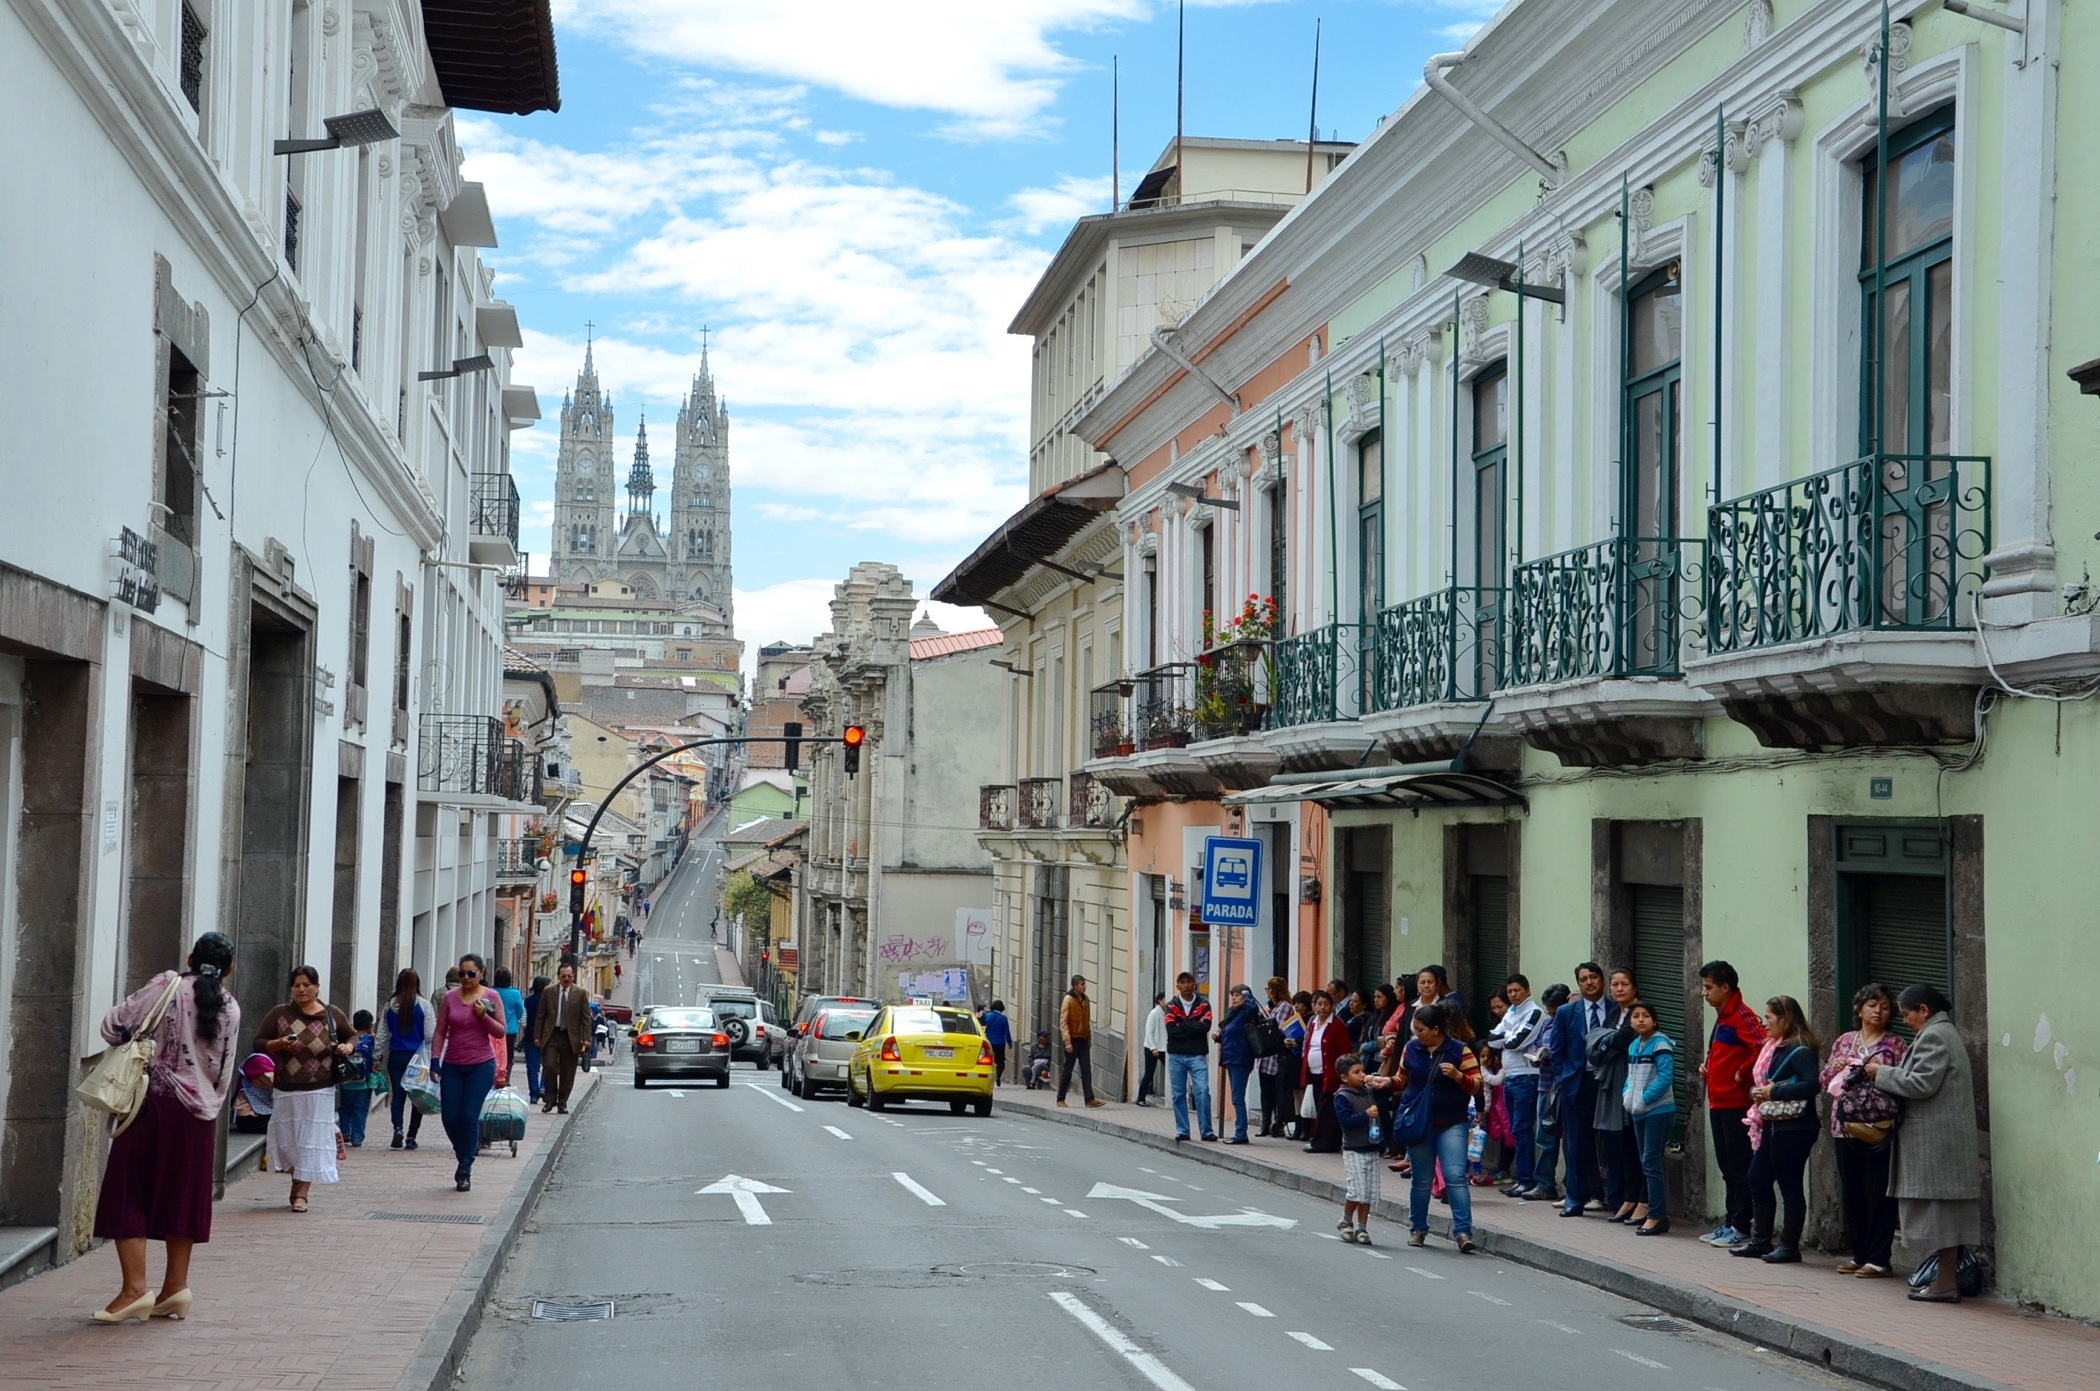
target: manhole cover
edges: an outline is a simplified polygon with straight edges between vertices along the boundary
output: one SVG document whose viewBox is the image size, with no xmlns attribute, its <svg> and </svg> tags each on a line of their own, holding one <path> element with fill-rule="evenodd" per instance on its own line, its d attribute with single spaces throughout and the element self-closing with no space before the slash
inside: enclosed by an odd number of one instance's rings
<svg viewBox="0 0 2100 1391">
<path fill-rule="evenodd" d="M 1666 1333 L 1681 1333 L 1694 1331 L 1690 1325 L 1658 1315 L 1627 1315 L 1619 1317 L 1618 1321 L 1627 1326 L 1645 1330 Z"/>
<path fill-rule="evenodd" d="M 485 1217 L 477 1215 L 425 1213 L 373 1212 L 368 1214 L 368 1220 L 375 1220 L 465 1225 L 480 1225 L 485 1223 Z"/>
<path fill-rule="evenodd" d="M 1056 1279 L 1089 1277 L 1097 1273 L 1091 1268 L 1044 1262 L 983 1262 L 962 1265 L 954 1268 L 960 1274 L 978 1277 L 1027 1277 Z"/>
<path fill-rule="evenodd" d="M 951 1287 L 959 1281 L 971 1278 L 952 1268 L 909 1268 L 888 1270 L 841 1270 L 800 1272 L 793 1277 L 799 1282 L 833 1288 L 919 1289 Z"/>
<path fill-rule="evenodd" d="M 614 1303 L 610 1301 L 577 1301 L 533 1300 L 531 1308 L 531 1318 L 546 1321 L 586 1321 L 609 1320 L 614 1317 Z"/>
</svg>

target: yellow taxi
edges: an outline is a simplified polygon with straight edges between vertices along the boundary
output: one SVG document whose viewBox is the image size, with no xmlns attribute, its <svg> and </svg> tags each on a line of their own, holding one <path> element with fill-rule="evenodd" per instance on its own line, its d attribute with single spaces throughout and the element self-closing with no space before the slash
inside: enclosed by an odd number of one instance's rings
<svg viewBox="0 0 2100 1391">
<path fill-rule="evenodd" d="M 916 1099 L 948 1102 L 951 1111 L 959 1114 L 973 1105 L 978 1116 L 991 1115 L 994 1080 L 992 1051 L 967 1007 L 917 1003 L 882 1007 L 861 1033 L 847 1068 L 848 1105 L 879 1110 L 890 1103 Z"/>
</svg>

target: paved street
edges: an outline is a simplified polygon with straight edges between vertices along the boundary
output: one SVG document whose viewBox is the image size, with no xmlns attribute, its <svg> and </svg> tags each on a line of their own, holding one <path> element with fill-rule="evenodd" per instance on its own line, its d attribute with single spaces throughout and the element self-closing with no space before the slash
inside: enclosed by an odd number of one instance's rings
<svg viewBox="0 0 2100 1391">
<path fill-rule="evenodd" d="M 1854 1384 L 1701 1331 L 1640 1326 L 1647 1309 L 1575 1283 L 1439 1244 L 1414 1252 L 1388 1227 L 1369 1251 L 1338 1244 L 1329 1205 L 1117 1140 L 1019 1117 L 962 1118 L 917 1104 L 878 1117 L 835 1101 L 794 1102 L 769 1073 L 739 1067 L 734 1088 L 634 1091 L 612 1068 L 512 1257 L 466 1363 L 463 1385 L 481 1391 L 567 1391 L 589 1384 L 845 1385 L 923 1389 L 928 1380 L 1212 1390 L 1303 1381 L 1419 1390 L 1500 1385 L 1518 1368 L 1558 1368 L 1566 1386 L 1805 1388 Z M 533 1300 L 613 1301 L 611 1323 L 534 1321 Z"/>
<path fill-rule="evenodd" d="M 722 861 L 719 845 L 696 834 L 691 847 L 659 888 L 634 965 L 635 981 L 633 1003 L 637 1008 L 662 1004 L 691 1004 L 696 987 L 720 982 L 710 927 L 719 899 L 719 883 Z"/>
</svg>

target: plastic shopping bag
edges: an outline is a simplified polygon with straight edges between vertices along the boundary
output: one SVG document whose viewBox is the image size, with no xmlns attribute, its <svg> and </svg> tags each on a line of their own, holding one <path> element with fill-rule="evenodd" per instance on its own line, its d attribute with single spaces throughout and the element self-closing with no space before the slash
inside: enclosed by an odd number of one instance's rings
<svg viewBox="0 0 2100 1391">
<path fill-rule="evenodd" d="M 528 1108 L 525 1098 L 513 1088 L 503 1087 L 491 1091 L 484 1102 L 480 1118 L 480 1138 L 483 1145 L 504 1141 L 516 1142 L 524 1138 Z"/>
<path fill-rule="evenodd" d="M 420 1054 L 409 1063 L 403 1074 L 402 1089 L 415 1109 L 424 1114 L 435 1114 L 441 1110 L 441 1099 L 438 1084 L 432 1075 L 426 1058 Z"/>
</svg>

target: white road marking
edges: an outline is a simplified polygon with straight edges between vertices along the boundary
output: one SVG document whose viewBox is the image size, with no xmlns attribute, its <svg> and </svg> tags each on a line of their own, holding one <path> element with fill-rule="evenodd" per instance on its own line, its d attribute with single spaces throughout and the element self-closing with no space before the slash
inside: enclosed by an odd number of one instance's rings
<svg viewBox="0 0 2100 1391">
<path fill-rule="evenodd" d="M 1061 1210 L 1072 1216 L 1079 1218 L 1088 1218 L 1087 1214 L 1068 1207 L 1061 1208 Z"/>
<path fill-rule="evenodd" d="M 1150 1249 L 1147 1244 L 1138 1239 L 1130 1237 L 1123 1237 L 1118 1239 L 1124 1244 L 1136 1249 L 1145 1250 Z"/>
<path fill-rule="evenodd" d="M 1425 1278 L 1436 1280 L 1442 1280 L 1446 1278 L 1442 1275 L 1417 1267 L 1409 1266 L 1407 1269 Z"/>
<path fill-rule="evenodd" d="M 772 1221 L 759 1201 L 759 1194 L 784 1194 L 792 1191 L 730 1174 L 715 1183 L 696 1191 L 696 1195 L 717 1194 L 726 1193 L 732 1197 L 747 1225 L 771 1225 Z"/>
<path fill-rule="evenodd" d="M 1581 1330 L 1560 1323 L 1545 1319 L 1536 1320 L 1549 1327 L 1561 1332 L 1572 1335 L 1581 1336 Z"/>
<path fill-rule="evenodd" d="M 905 1189 L 921 1199 L 927 1206 L 946 1206 L 945 1201 L 912 1179 L 906 1172 L 893 1172 L 892 1177 Z"/>
<path fill-rule="evenodd" d="M 1325 1343 L 1309 1333 L 1300 1331 L 1291 1331 L 1286 1334 L 1293 1339 L 1314 1350 L 1325 1351 L 1333 1350 L 1332 1346 Z"/>
<path fill-rule="evenodd" d="M 746 1082 L 741 1085 L 794 1112 L 802 1112 L 805 1108 L 774 1094 L 774 1090 L 755 1083 Z"/>
<path fill-rule="evenodd" d="M 1181 1268 L 1183 1263 L 1170 1257 L 1160 1254 L 1155 1253 L 1152 1257 L 1155 1261 L 1170 1267 Z"/>
<path fill-rule="evenodd" d="M 1218 1292 L 1229 1292 L 1229 1287 L 1207 1277 L 1192 1277 L 1199 1286 Z"/>
<path fill-rule="evenodd" d="M 682 1090 L 669 1090 L 668 1095 L 673 1098 L 682 1099 L 685 1097 L 685 1092 Z"/>
<path fill-rule="evenodd" d="M 1365 1253 L 1372 1258 L 1379 1259 L 1390 1260 L 1392 1257 L 1386 1254 L 1372 1250 Z"/>
<path fill-rule="evenodd" d="M 1351 1368 L 1351 1372 L 1383 1391 L 1406 1391 L 1405 1387 L 1371 1368 Z"/>
<path fill-rule="evenodd" d="M 1298 1220 L 1270 1215 L 1255 1209 L 1242 1209 L 1239 1213 L 1201 1216 L 1184 1213 L 1166 1206 L 1167 1202 L 1178 1201 L 1159 1194 L 1098 1182 L 1086 1196 L 1090 1198 L 1100 1198 L 1124 1200 L 1182 1224 L 1213 1230 L 1223 1226 L 1294 1228 Z"/>
<path fill-rule="evenodd" d="M 837 1126 L 827 1125 L 823 1128 L 838 1138 L 844 1140 L 852 1140 L 854 1137 Z"/>
<path fill-rule="evenodd" d="M 1018 1185 L 1022 1181 L 1017 1178 L 1010 1176 L 1003 1176 L 1003 1181 Z"/>
<path fill-rule="evenodd" d="M 1054 1292 L 1049 1296 L 1115 1352 L 1126 1360 L 1159 1391 L 1194 1391 L 1191 1386 L 1151 1354 L 1146 1352 L 1071 1292 Z"/>
<path fill-rule="evenodd" d="M 1259 1318 L 1271 1318 L 1276 1317 L 1273 1313 L 1257 1303 L 1247 1302 L 1237 1302 L 1237 1306 L 1253 1316 Z"/>
<path fill-rule="evenodd" d="M 1470 1289 L 1467 1293 L 1493 1304 L 1505 1307 L 1510 1307 L 1510 1302 L 1488 1293 Z"/>
<path fill-rule="evenodd" d="M 1650 1368 L 1662 1370 L 1671 1370 L 1667 1365 L 1622 1349 L 1612 1349 L 1613 1352 L 1636 1363 Z"/>
<path fill-rule="evenodd" d="M 1338 1233 L 1324 1232 L 1315 1233 L 1315 1235 L 1325 1239 L 1340 1241 L 1343 1239 Z"/>
<path fill-rule="evenodd" d="M 1023 1187 L 1023 1192 L 1030 1195 L 1039 1195 L 1041 1190 L 1031 1187 Z"/>
<path fill-rule="evenodd" d="M 1003 1175 L 1003 1171 L 995 1168 L 987 1167 L 987 1173 L 995 1175 Z M 974 1161 L 977 1162 L 982 1163 L 982 1161 Z"/>
<path fill-rule="evenodd" d="M 1051 1197 L 1040 1197 L 1041 1202 L 1054 1205 L 1062 1205 L 1061 1200 Z"/>
<path fill-rule="evenodd" d="M 973 1165 L 984 1167 L 986 1166 L 986 1161 L 978 1160 L 972 1160 Z M 995 1170 L 988 1170 L 988 1172 L 999 1172 Z"/>
</svg>

